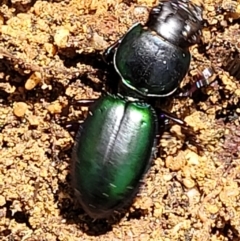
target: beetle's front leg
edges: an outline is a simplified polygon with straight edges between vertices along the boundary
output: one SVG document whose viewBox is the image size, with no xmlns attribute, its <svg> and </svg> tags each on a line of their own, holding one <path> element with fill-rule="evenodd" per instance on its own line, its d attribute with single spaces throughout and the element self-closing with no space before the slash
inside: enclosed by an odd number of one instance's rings
<svg viewBox="0 0 240 241">
<path fill-rule="evenodd" d="M 201 88 L 209 86 L 213 81 L 211 77 L 215 74 L 214 73 L 213 69 L 209 67 L 210 68 L 205 68 L 199 75 L 197 78 L 197 80 L 193 83 L 189 89 L 185 91 L 178 94 L 177 96 L 180 97 L 191 97 L 196 90 Z"/>
</svg>

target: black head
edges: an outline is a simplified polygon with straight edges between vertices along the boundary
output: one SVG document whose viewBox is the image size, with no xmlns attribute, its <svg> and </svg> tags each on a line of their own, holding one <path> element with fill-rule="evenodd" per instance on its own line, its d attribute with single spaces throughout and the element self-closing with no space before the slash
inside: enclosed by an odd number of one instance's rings
<svg viewBox="0 0 240 241">
<path fill-rule="evenodd" d="M 203 5 L 197 5 L 193 4 L 190 0 L 162 0 L 159 5 L 153 8 L 152 9 L 149 15 L 149 18 L 146 24 L 147 27 L 155 32 L 171 43 L 182 48 L 187 48 L 194 44 L 199 43 L 201 34 L 201 30 L 203 26 L 203 19 L 202 17 Z"/>
</svg>

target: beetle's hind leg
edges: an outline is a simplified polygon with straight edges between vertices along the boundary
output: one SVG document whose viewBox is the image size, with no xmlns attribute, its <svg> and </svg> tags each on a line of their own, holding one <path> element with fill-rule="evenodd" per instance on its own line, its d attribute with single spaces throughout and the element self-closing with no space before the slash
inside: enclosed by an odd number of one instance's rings
<svg viewBox="0 0 240 241">
<path fill-rule="evenodd" d="M 212 78 L 214 74 L 214 70 L 212 68 L 208 67 L 209 68 L 205 68 L 197 77 L 196 81 L 192 84 L 188 90 L 184 91 L 181 92 L 176 95 L 178 97 L 191 97 L 195 91 L 204 87 L 206 87 L 212 84 L 213 80 Z"/>
<path fill-rule="evenodd" d="M 160 118 L 164 118 L 164 119 L 169 121 L 170 120 L 171 120 L 176 123 L 182 126 L 187 126 L 187 123 L 186 122 L 182 120 L 177 117 L 176 117 L 173 115 L 168 113 L 161 110 Z"/>
</svg>

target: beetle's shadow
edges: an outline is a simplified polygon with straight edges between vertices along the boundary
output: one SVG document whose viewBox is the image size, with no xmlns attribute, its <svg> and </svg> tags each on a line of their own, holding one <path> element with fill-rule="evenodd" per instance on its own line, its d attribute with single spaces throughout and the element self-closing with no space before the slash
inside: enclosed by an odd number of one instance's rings
<svg viewBox="0 0 240 241">
<path fill-rule="evenodd" d="M 35 71 L 31 69 L 30 63 L 27 70 L 24 65 L 28 63 L 19 63 L 16 59 L 6 58 L 5 57 L 0 60 L 0 72 L 4 74 L 3 79 L 0 78 L 0 94 L 1 100 L 3 104 L 9 105 L 9 100 L 14 101 L 26 101 L 32 104 L 42 102 L 43 98 L 47 102 L 52 102 L 58 99 L 59 96 L 64 96 L 66 87 L 60 82 L 55 79 L 55 76 L 47 77 L 46 81 L 51 84 L 52 89 L 42 89 L 41 86 L 37 86 L 31 90 L 26 90 L 22 96 L 16 92 L 10 93 L 5 90 L 3 86 L 9 84 L 9 86 L 14 86 L 17 90 L 19 87 L 23 88 L 30 75 Z M 92 73 L 88 70 L 84 70 L 77 75 L 72 77 L 69 81 L 68 85 L 73 83 L 79 79 L 82 86 L 87 86 L 93 89 L 93 91 L 100 92 L 102 91 L 105 85 L 107 85 L 113 75 L 113 68 L 107 66 L 101 58 L 100 52 L 94 52 L 96 53 L 75 54 L 73 58 L 68 59 L 67 57 L 60 54 L 60 57 L 65 65 L 66 69 L 72 67 L 77 67 L 77 63 L 89 65 L 94 69 Z M 93 76 L 101 81 L 94 82 L 91 78 Z M 17 69 L 15 69 L 15 64 L 19 65 Z"/>
<path fill-rule="evenodd" d="M 101 80 L 102 85 L 99 86 L 94 88 L 94 82 L 89 79 L 87 82 L 87 80 L 83 83 L 85 84 L 97 91 L 102 91 L 104 86 L 106 90 L 107 91 L 117 93 L 118 85 L 120 78 L 115 69 L 113 65 L 114 64 L 108 64 L 104 62 L 101 51 L 96 51 L 92 53 L 73 54 L 73 57 L 66 56 L 67 51 L 68 52 L 75 51 L 74 49 L 70 48 L 66 48 L 59 53 L 59 55 L 63 62 L 66 68 L 72 67 L 76 68 L 78 63 L 82 63 L 83 64 L 92 66 L 92 67 L 97 70 L 93 73 L 95 74 L 97 78 Z"/>
<path fill-rule="evenodd" d="M 65 219 L 67 224 L 73 224 L 77 225 L 80 230 L 85 233 L 91 236 L 97 236 L 102 235 L 112 230 L 112 225 L 117 223 L 121 220 L 116 219 L 114 222 L 105 219 L 95 220 L 88 216 L 81 207 L 76 198 L 75 197 L 74 192 L 71 186 L 70 174 L 69 174 L 66 179 L 64 183 L 59 183 L 59 189 L 55 196 L 56 202 L 58 203 L 58 207 L 60 210 L 60 215 Z M 59 193 L 63 194 L 64 198 L 59 199 Z"/>
<path fill-rule="evenodd" d="M 123 209 L 116 211 L 112 216 L 107 219 L 99 219 L 95 220 L 88 216 L 85 212 L 81 207 L 74 194 L 73 188 L 71 186 L 71 179 L 70 174 L 68 174 L 65 181 L 58 184 L 59 188 L 58 193 L 55 194 L 55 200 L 58 204 L 58 208 L 60 209 L 60 214 L 66 222 L 68 224 L 73 224 L 77 225 L 80 230 L 90 236 L 98 236 L 106 234 L 108 232 L 112 231 L 114 225 L 118 224 L 124 217 L 128 211 L 133 202 L 133 200 L 127 204 L 127 206 Z M 144 214 L 144 210 L 139 209 L 132 212 L 128 214 L 127 220 L 134 219 L 140 219 Z M 60 198 L 60 196 L 64 196 L 66 198 Z"/>
</svg>

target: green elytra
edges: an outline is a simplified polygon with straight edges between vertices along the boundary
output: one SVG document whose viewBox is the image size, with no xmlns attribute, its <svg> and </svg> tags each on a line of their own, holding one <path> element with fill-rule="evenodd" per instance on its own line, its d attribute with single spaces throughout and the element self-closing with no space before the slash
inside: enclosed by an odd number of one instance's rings
<svg viewBox="0 0 240 241">
<path fill-rule="evenodd" d="M 73 154 L 73 164 L 74 186 L 80 198 L 80 202 L 86 211 L 93 217 L 102 217 L 106 216 L 120 205 L 123 205 L 126 201 L 130 201 L 138 189 L 140 180 L 148 169 L 155 146 L 155 141 L 157 130 L 157 120 L 155 111 L 150 105 L 139 102 L 133 102 L 117 96 L 108 95 L 102 97 L 96 101 L 82 127 L 79 132 Z"/>
</svg>

